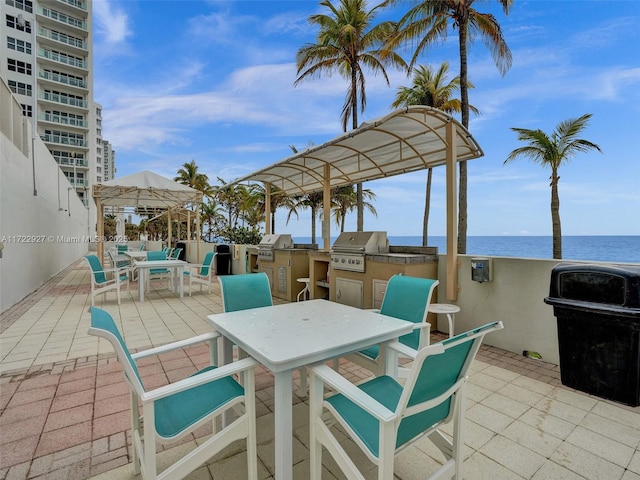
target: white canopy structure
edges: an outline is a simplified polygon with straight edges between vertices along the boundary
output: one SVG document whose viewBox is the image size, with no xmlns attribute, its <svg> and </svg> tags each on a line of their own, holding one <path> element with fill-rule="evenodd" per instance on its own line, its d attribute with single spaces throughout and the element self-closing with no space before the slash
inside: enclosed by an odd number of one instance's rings
<svg viewBox="0 0 640 480">
<path fill-rule="evenodd" d="M 104 233 L 104 207 L 108 206 L 121 208 L 128 207 L 135 207 L 138 211 L 143 210 L 147 212 L 153 211 L 157 214 L 166 211 L 171 222 L 171 211 L 176 209 L 180 210 L 186 205 L 192 204 L 198 226 L 197 230 L 199 247 L 199 216 L 197 210 L 203 199 L 202 192 L 149 171 L 143 171 L 138 173 L 114 179 L 100 184 L 93 185 L 93 196 L 96 202 L 97 210 L 97 216 L 98 256 L 103 259 L 104 251 L 103 239 Z M 169 230 L 169 241 L 171 241 L 171 230 Z"/>
<path fill-rule="evenodd" d="M 446 113 L 428 106 L 411 106 L 393 112 L 321 145 L 309 148 L 270 166 L 238 179 L 232 182 L 263 181 L 268 196 L 272 185 L 290 195 L 298 195 L 318 191 L 324 191 L 324 219 L 322 233 L 325 251 L 330 249 L 330 190 L 335 187 L 388 177 L 438 166 L 446 165 L 447 204 L 447 299 L 457 299 L 457 207 L 456 162 L 474 159 L 484 156 L 480 146 L 462 124 Z M 266 201 L 266 219 L 270 214 L 270 201 Z M 270 224 L 266 221 L 266 232 L 270 233 Z"/>
</svg>

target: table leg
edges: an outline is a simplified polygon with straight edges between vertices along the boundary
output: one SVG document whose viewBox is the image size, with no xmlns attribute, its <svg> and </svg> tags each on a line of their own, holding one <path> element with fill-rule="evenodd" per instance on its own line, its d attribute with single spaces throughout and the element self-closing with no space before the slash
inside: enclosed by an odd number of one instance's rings
<svg viewBox="0 0 640 480">
<path fill-rule="evenodd" d="M 141 303 L 144 301 L 144 297 L 145 273 L 144 274 L 145 270 L 144 268 L 139 268 L 138 277 L 139 299 Z"/>
<path fill-rule="evenodd" d="M 183 276 L 184 271 L 184 267 L 185 266 L 181 265 L 178 270 L 177 275 L 177 280 L 179 283 L 179 292 L 181 300 L 184 296 L 184 284 L 183 280 L 184 274 Z"/>
<path fill-rule="evenodd" d="M 286 370 L 286 371 L 275 373 L 275 476 L 276 480 L 292 480 L 292 417 L 293 413 L 292 402 L 292 390 L 293 370 Z"/>
</svg>

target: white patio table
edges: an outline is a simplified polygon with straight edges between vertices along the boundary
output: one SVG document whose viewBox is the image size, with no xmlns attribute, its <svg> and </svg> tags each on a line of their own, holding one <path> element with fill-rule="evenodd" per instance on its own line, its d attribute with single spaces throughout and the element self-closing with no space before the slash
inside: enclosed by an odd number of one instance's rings
<svg viewBox="0 0 640 480">
<path fill-rule="evenodd" d="M 154 268 L 165 268 L 175 270 L 175 277 L 177 280 L 174 284 L 174 293 L 179 294 L 180 298 L 183 298 L 184 294 L 183 281 L 183 274 L 185 266 L 189 264 L 185 261 L 179 260 L 154 260 L 150 261 L 134 261 L 134 267 L 138 270 L 139 274 L 138 286 L 139 290 L 139 301 L 144 303 L 145 271 Z"/>
<path fill-rule="evenodd" d="M 312 300 L 218 314 L 209 315 L 208 320 L 215 329 L 223 335 L 222 358 L 224 364 L 232 362 L 232 348 L 234 343 L 275 374 L 275 480 L 292 480 L 292 372 L 303 366 L 341 356 L 377 343 L 389 341 L 410 332 L 414 324 L 380 314 L 325 300 Z"/>
<path fill-rule="evenodd" d="M 147 256 L 147 252 L 145 251 L 133 250 L 129 250 L 122 253 L 127 256 L 131 259 L 135 261 L 137 261 L 146 260 Z"/>
</svg>

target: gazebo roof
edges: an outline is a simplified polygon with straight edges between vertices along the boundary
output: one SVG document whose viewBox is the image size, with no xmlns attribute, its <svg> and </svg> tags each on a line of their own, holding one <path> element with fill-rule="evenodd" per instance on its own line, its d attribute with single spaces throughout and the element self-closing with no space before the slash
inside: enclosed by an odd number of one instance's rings
<svg viewBox="0 0 640 480">
<path fill-rule="evenodd" d="M 141 172 L 118 178 L 93 186 L 93 197 L 100 200 L 103 206 L 112 206 L 123 207 L 127 206 L 160 209 L 168 209 L 181 206 L 188 203 L 198 203 L 202 201 L 202 192 L 149 171 Z"/>
</svg>

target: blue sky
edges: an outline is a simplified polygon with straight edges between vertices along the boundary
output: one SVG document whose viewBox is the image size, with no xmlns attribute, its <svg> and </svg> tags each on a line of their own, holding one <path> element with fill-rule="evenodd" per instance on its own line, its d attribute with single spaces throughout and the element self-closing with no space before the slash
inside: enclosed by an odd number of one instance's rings
<svg viewBox="0 0 640 480">
<path fill-rule="evenodd" d="M 306 21 L 312 13 L 325 12 L 316 1 L 218 1 L 94 0 L 94 96 L 103 107 L 103 135 L 116 149 L 117 177 L 147 169 L 172 178 L 183 164 L 193 159 L 213 184 L 219 176 L 227 182 L 292 155 L 289 144 L 303 150 L 309 143 L 319 145 L 341 134 L 340 114 L 348 83 L 337 74 L 292 86 L 296 77 L 295 54 L 302 45 L 315 42 L 317 29 Z M 504 158 L 521 145 L 511 127 L 538 129 L 551 133 L 560 121 L 590 113 L 593 117 L 581 136 L 599 145 L 603 152 L 582 153 L 560 169 L 560 211 L 564 235 L 640 235 L 640 2 L 634 0 L 516 1 L 507 17 L 495 1 L 476 1 L 476 10 L 495 14 L 514 57 L 511 69 L 502 78 L 482 40 L 475 40 L 469 51 L 470 101 L 482 114 L 471 118 L 470 129 L 486 156 L 469 162 L 468 235 L 551 235 L 549 171 L 522 159 L 503 166 Z M 378 217 L 365 216 L 365 230 L 385 230 L 391 235 L 421 235 L 426 171 L 365 183 L 375 194 Z M 367 77 L 367 109 L 358 119 L 364 122 L 388 114 L 398 87 L 412 84 L 405 73 L 389 69 L 390 86 L 379 76 Z M 435 170 L 429 235 L 445 235 L 444 168 Z M 448 60 L 452 77 L 458 73 L 457 35 L 452 33 L 447 41 L 431 48 L 418 62 L 436 67 Z M 310 237 L 309 211 L 285 225 L 286 212 L 278 210 L 276 231 Z M 379 15 L 378 19 L 398 19 L 407 6 L 401 3 L 395 10 Z M 355 212 L 347 220 L 346 230 L 355 230 Z"/>
</svg>

